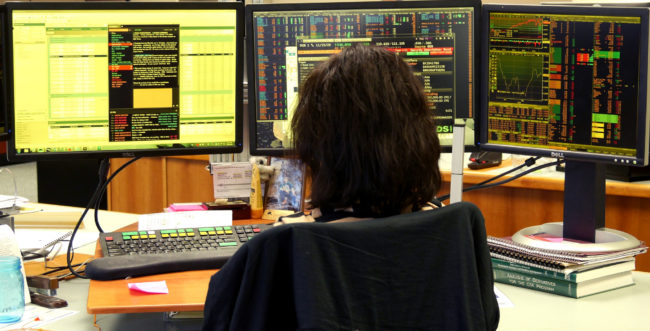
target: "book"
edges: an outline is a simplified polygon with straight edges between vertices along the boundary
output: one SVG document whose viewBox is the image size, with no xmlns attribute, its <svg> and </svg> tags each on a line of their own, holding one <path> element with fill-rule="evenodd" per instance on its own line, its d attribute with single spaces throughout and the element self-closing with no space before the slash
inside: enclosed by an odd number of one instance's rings
<svg viewBox="0 0 650 331">
<path fill-rule="evenodd" d="M 561 279 L 532 275 L 515 271 L 509 271 L 497 269 L 493 269 L 494 277 L 495 281 L 502 283 L 554 294 L 575 298 L 579 298 L 623 287 L 633 285 L 632 271 L 618 273 L 580 282 L 574 282 Z"/>
<path fill-rule="evenodd" d="M 492 263 L 493 269 L 497 269 L 505 271 L 512 271 L 533 276 L 538 276 L 556 279 L 569 281 L 577 283 L 610 275 L 635 270 L 635 258 L 625 258 L 618 262 L 595 266 L 588 265 L 587 268 L 577 270 L 573 269 L 554 270 L 550 268 L 542 268 L 537 266 L 519 263 L 514 261 L 508 261 L 492 257 Z"/>
</svg>

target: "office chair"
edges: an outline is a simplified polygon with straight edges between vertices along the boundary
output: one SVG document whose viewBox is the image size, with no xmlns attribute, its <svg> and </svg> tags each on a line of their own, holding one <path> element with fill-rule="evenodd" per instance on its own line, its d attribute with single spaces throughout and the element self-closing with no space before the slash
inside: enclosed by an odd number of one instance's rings
<svg viewBox="0 0 650 331">
<path fill-rule="evenodd" d="M 438 209 L 399 215 L 385 218 L 343 223 L 298 223 L 279 226 L 262 232 L 241 248 L 211 279 L 205 305 L 203 330 L 496 330 L 499 318 L 499 310 L 493 290 L 493 277 L 483 218 L 478 208 L 471 203 L 461 202 Z"/>
</svg>

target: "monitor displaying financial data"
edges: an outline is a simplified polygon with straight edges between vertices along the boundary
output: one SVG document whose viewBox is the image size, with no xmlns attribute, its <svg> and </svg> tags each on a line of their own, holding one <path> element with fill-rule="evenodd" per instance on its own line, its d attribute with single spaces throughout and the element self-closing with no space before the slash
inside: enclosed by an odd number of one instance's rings
<svg viewBox="0 0 650 331">
<path fill-rule="evenodd" d="M 484 18 L 483 64 L 486 74 L 483 78 L 483 100 L 480 146 L 510 153 L 529 154 L 639 166 L 647 162 L 648 144 L 648 101 L 647 97 L 648 47 L 647 8 L 619 8 L 527 6 L 488 6 Z"/>
<path fill-rule="evenodd" d="M 471 148 L 475 145 L 474 112 L 477 97 L 475 32 L 480 1 L 403 1 L 399 2 L 371 2 L 312 4 L 250 5 L 246 7 L 247 43 L 247 64 L 249 100 L 248 108 L 251 155 L 281 155 L 291 148 L 290 121 L 297 105 L 299 87 L 314 67 L 351 44 L 362 44 L 383 47 L 399 54 L 422 82 L 436 127 L 443 149 L 450 150 L 454 122 L 465 124 L 465 145 Z"/>
<path fill-rule="evenodd" d="M 8 156 L 19 159 L 34 159 L 79 156 L 93 157 L 231 153 L 242 151 L 243 11 L 243 5 L 239 3 L 108 3 L 7 3 L 7 69 L 9 124 L 11 132 Z"/>
<path fill-rule="evenodd" d="M 486 73 L 481 79 L 480 148 L 508 153 L 548 156 L 564 160 L 564 200 L 562 232 L 553 234 L 566 238 L 600 244 L 605 237 L 596 234 L 605 227 L 605 164 L 642 166 L 648 163 L 649 120 L 648 113 L 648 8 L 486 5 L 483 8 L 481 57 Z M 634 241 L 621 237 L 619 241 L 632 245 Z M 608 248 L 616 247 L 618 240 L 614 240 Z"/>
</svg>

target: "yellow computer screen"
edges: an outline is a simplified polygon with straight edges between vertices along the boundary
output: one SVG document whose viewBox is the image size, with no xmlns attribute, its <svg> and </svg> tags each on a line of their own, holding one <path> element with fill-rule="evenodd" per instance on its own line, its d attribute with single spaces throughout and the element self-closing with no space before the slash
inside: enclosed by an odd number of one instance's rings
<svg viewBox="0 0 650 331">
<path fill-rule="evenodd" d="M 241 75 L 238 51 L 241 35 L 238 8 L 209 9 L 166 8 L 162 9 L 49 9 L 11 9 L 11 35 L 13 94 L 13 146 L 15 155 L 48 155 L 60 153 L 135 153 L 148 151 L 190 153 L 194 150 L 227 150 L 239 146 L 237 123 L 241 123 L 238 92 Z"/>
</svg>

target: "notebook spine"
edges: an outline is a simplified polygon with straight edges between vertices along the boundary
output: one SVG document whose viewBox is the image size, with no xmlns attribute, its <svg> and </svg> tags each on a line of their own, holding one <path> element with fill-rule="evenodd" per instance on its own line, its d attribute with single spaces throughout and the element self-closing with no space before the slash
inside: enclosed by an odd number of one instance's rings
<svg viewBox="0 0 650 331">
<path fill-rule="evenodd" d="M 48 243 L 42 247 L 42 249 L 46 249 L 67 238 L 71 236 L 72 235 L 72 231 L 69 231 L 57 238 Z"/>
</svg>

